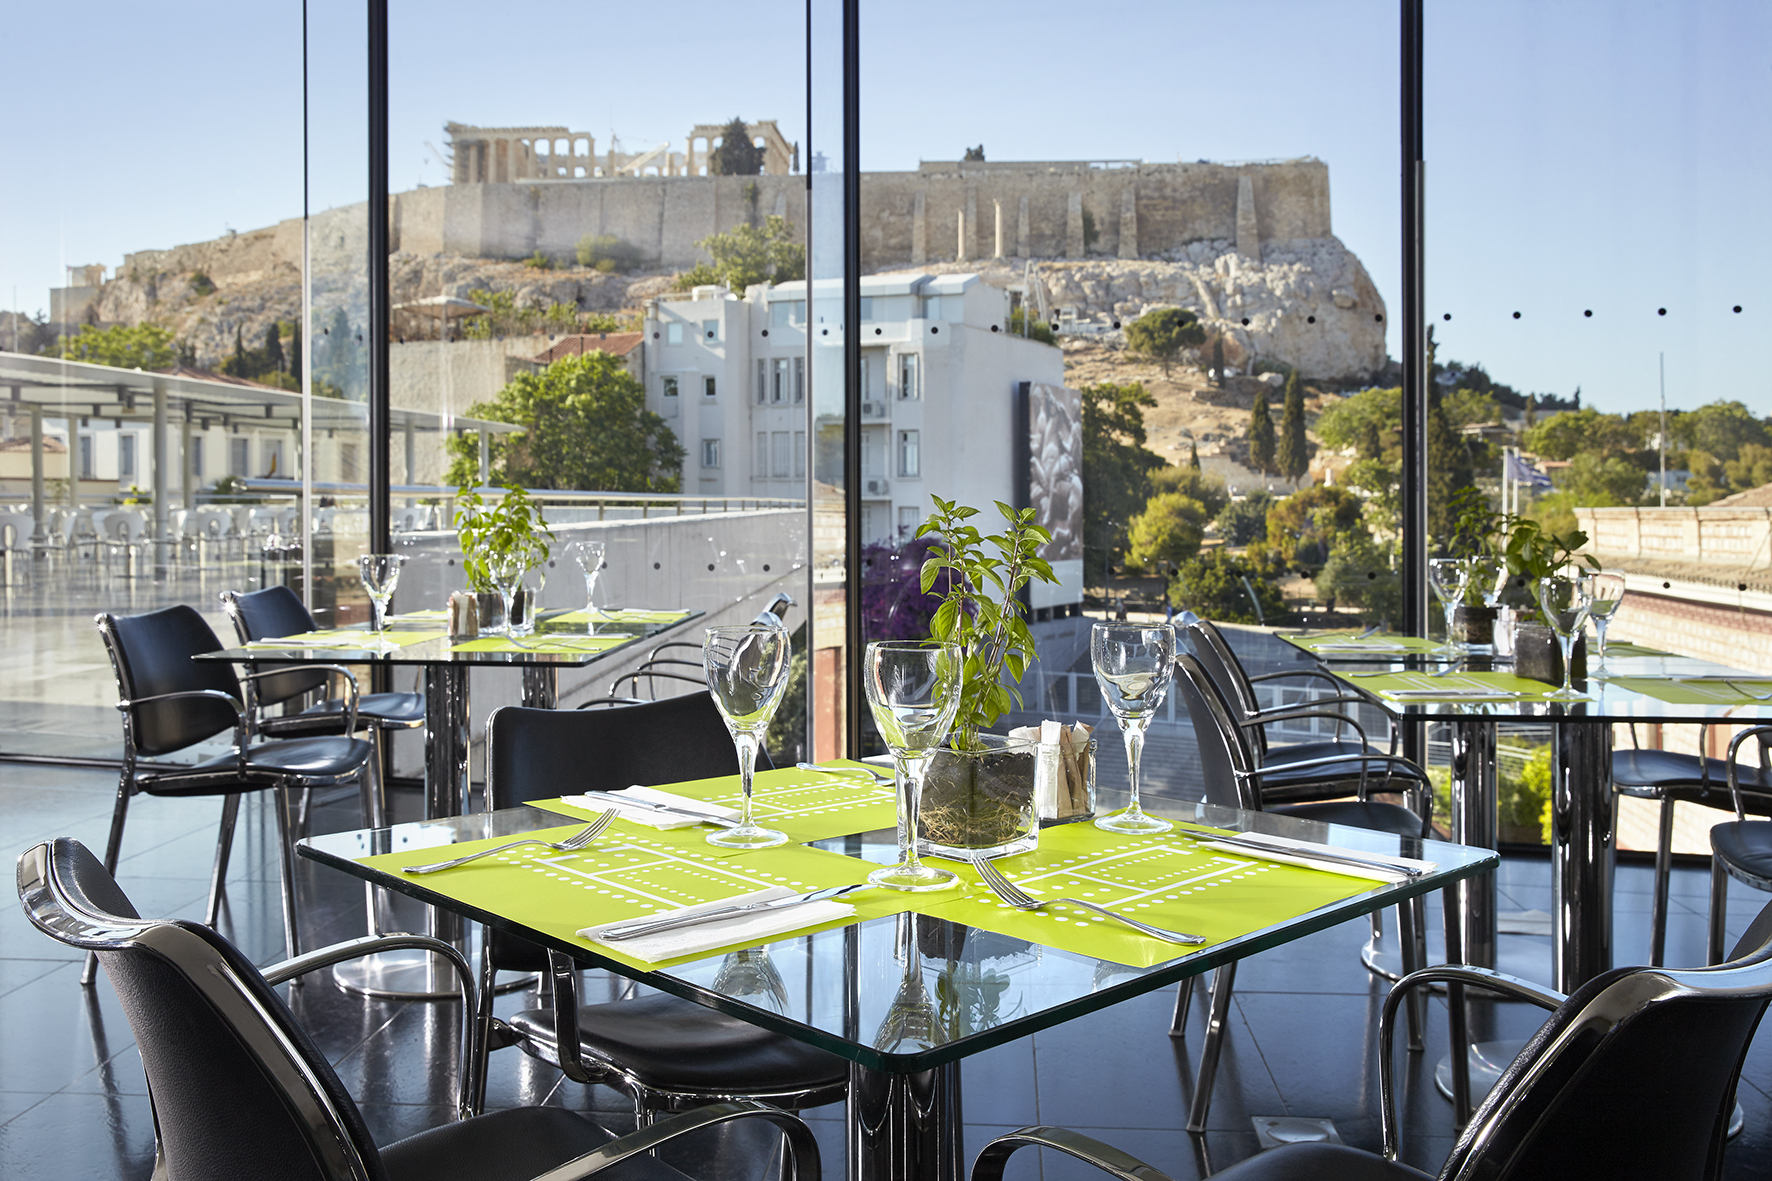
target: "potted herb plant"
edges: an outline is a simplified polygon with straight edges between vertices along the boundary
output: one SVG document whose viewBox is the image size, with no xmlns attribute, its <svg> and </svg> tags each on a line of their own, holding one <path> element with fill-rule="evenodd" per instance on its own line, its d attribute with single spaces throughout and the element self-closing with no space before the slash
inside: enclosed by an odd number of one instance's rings
<svg viewBox="0 0 1772 1181">
<path fill-rule="evenodd" d="M 915 534 L 934 539 L 920 572 L 921 590 L 942 600 L 930 621 L 931 639 L 959 644 L 965 659 L 960 703 L 947 746 L 937 751 L 925 777 L 918 832 L 919 851 L 942 856 L 999 855 L 1031 848 L 1037 840 L 1034 800 L 1037 741 L 1009 739 L 986 731 L 1021 701 L 1015 686 L 1035 656 L 1035 641 L 1027 625 L 1021 593 L 1033 579 L 1056 584 L 1050 565 L 1037 554 L 1051 534 L 1034 522 L 1034 509 L 1018 510 L 997 501 L 1005 528 L 987 536 L 969 522 L 980 510 L 935 497 L 936 509 Z"/>
<path fill-rule="evenodd" d="M 1507 572 L 1507 582 L 1500 595 L 1499 606 L 1510 612 L 1512 651 L 1518 676 L 1560 684 L 1562 678 L 1561 654 L 1554 633 L 1543 616 L 1538 596 L 1538 583 L 1575 564 L 1598 569 L 1592 556 L 1576 553 L 1589 540 L 1585 532 L 1576 529 L 1560 535 L 1549 531 L 1533 519 L 1517 516 L 1502 517 L 1499 531 L 1505 538 L 1503 557 Z M 1585 676 L 1585 636 L 1577 637 L 1572 656 L 1574 678 Z"/>
<path fill-rule="evenodd" d="M 513 560 L 530 569 L 548 560 L 556 536 L 548 529 L 539 505 L 520 486 L 503 485 L 504 495 L 490 504 L 476 487 L 458 488 L 454 520 L 463 554 L 463 566 L 469 587 L 477 596 L 481 630 L 493 632 L 509 625 L 504 619 L 504 603 L 493 571 Z M 531 594 L 526 587 L 513 601 L 514 622 L 520 624 L 532 614 Z"/>
<path fill-rule="evenodd" d="M 1476 488 L 1467 486 L 1454 493 L 1449 504 L 1452 514 L 1452 530 L 1447 546 L 1448 556 L 1467 559 L 1470 571 L 1464 594 L 1455 612 L 1453 622 L 1455 633 L 1472 652 L 1491 652 L 1496 644 L 1495 627 L 1500 608 L 1491 604 L 1501 569 L 1499 542 L 1503 516 L 1491 509 L 1485 495 Z"/>
</svg>

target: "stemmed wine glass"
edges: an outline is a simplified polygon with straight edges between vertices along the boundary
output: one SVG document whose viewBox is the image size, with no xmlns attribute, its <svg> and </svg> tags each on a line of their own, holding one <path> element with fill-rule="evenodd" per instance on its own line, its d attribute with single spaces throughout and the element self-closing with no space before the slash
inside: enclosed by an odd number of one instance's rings
<svg viewBox="0 0 1772 1181">
<path fill-rule="evenodd" d="M 1127 753 L 1130 802 L 1124 811 L 1094 820 L 1098 828 L 1116 833 L 1151 834 L 1169 831 L 1172 822 L 1144 814 L 1140 806 L 1140 764 L 1145 731 L 1164 700 L 1173 672 L 1176 653 L 1175 632 L 1170 624 L 1126 624 L 1102 622 L 1092 625 L 1091 654 L 1095 678 L 1121 729 Z"/>
<path fill-rule="evenodd" d="M 791 668 L 791 642 L 787 631 L 778 625 L 754 624 L 707 628 L 704 637 L 704 669 L 711 695 L 733 738 L 739 761 L 742 789 L 741 819 L 737 827 L 715 831 L 706 837 L 708 843 L 729 848 L 752 849 L 781 845 L 788 840 L 785 834 L 756 825 L 751 812 L 755 758 L 764 733 L 786 690 Z"/>
<path fill-rule="evenodd" d="M 873 717 L 895 760 L 898 822 L 899 863 L 870 873 L 871 883 L 900 890 L 923 891 L 946 888 L 958 880 L 954 873 L 921 864 L 915 846 L 923 779 L 935 749 L 947 738 L 959 706 L 964 657 L 959 645 L 933 641 L 881 641 L 868 644 L 863 663 L 864 686 Z"/>
<path fill-rule="evenodd" d="M 389 554 L 361 554 L 358 561 L 360 577 L 372 604 L 372 618 L 376 651 L 388 651 L 385 635 L 387 611 L 398 582 L 401 567 L 407 560 L 405 556 Z"/>
<path fill-rule="evenodd" d="M 1561 688 L 1545 695 L 1552 700 L 1586 700 L 1586 695 L 1575 690 L 1572 685 L 1572 659 L 1574 638 L 1582 633 L 1589 609 L 1590 603 L 1586 578 L 1554 576 L 1542 579 L 1538 586 L 1538 595 L 1543 616 L 1557 637 L 1563 661 L 1563 682 Z"/>
<path fill-rule="evenodd" d="M 576 562 L 583 575 L 586 588 L 587 633 L 595 634 L 597 610 L 594 605 L 594 587 L 603 564 L 605 553 L 605 543 L 600 541 L 581 541 L 572 541 L 566 548 L 568 556 Z"/>
<path fill-rule="evenodd" d="M 1621 574 L 1609 572 L 1597 572 L 1582 577 L 1588 584 L 1589 616 L 1594 623 L 1598 645 L 1597 655 L 1593 675 L 1597 678 L 1602 675 L 1606 656 L 1607 627 L 1621 605 L 1625 590 L 1625 580 Z"/>
<path fill-rule="evenodd" d="M 517 609 L 522 590 L 522 580 L 530 568 L 526 554 L 518 552 L 494 555 L 488 562 L 489 572 L 502 598 L 505 618 L 505 634 L 514 639 L 533 630 L 533 624 L 528 610 L 523 611 L 523 620 L 519 622 Z"/>
<path fill-rule="evenodd" d="M 1429 585 L 1443 607 L 1445 623 L 1445 641 L 1436 651 L 1447 654 L 1462 654 L 1466 649 L 1454 637 L 1454 616 L 1469 583 L 1470 566 L 1463 558 L 1440 558 L 1429 561 Z"/>
</svg>

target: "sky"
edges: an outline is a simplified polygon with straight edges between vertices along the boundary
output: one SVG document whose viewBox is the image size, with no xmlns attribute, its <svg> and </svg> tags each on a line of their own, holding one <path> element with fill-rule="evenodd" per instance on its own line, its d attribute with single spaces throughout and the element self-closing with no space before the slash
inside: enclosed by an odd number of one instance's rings
<svg viewBox="0 0 1772 1181">
<path fill-rule="evenodd" d="M 1672 408 L 1730 397 L 1772 415 L 1772 385 L 1756 353 L 1772 311 L 1772 232 L 1764 215 L 1772 185 L 1772 6 L 1760 1 L 1426 0 L 1427 295 L 1441 358 L 1482 363 L 1496 380 L 1618 411 L 1655 406 L 1662 360 Z M 1390 0 L 1121 1 L 1084 9 L 1072 3 L 897 0 L 863 5 L 861 162 L 864 170 L 907 170 L 984 143 L 989 159 L 1247 160 L 1315 155 L 1329 164 L 1335 232 L 1362 260 L 1392 310 L 1392 355 L 1400 291 L 1397 4 Z M 0 172 L 0 307 L 42 310 L 67 267 L 268 225 L 301 214 L 303 191 L 302 5 L 286 0 L 241 5 L 209 0 L 93 0 L 83 5 L 12 5 L 7 20 L 13 53 L 1 78 L 9 162 Z M 566 125 L 632 150 L 682 140 L 693 124 L 770 117 L 803 146 L 829 129 L 805 127 L 805 5 L 762 0 L 740 7 L 689 0 L 666 9 L 535 0 L 491 10 L 459 0 L 391 0 L 390 170 L 394 190 L 445 183 L 443 123 Z M 359 0 L 308 0 L 308 198 L 314 210 L 361 201 L 366 184 L 364 15 Z"/>
</svg>

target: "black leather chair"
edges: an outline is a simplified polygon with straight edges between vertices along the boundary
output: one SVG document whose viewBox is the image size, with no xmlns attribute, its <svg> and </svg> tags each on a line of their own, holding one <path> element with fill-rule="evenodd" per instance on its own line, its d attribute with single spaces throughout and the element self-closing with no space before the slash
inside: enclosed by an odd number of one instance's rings
<svg viewBox="0 0 1772 1181">
<path fill-rule="evenodd" d="M 1751 739 L 1759 741 L 1763 766 L 1758 773 L 1764 775 L 1765 744 L 1772 739 L 1772 726 L 1754 726 L 1737 733 L 1731 740 L 1725 761 L 1724 776 L 1736 820 L 1715 826 L 1711 829 L 1712 861 L 1707 948 L 1707 963 L 1719 962 L 1724 939 L 1728 882 L 1731 877 L 1762 891 L 1772 892 L 1772 820 L 1748 820 L 1747 793 L 1741 785 L 1740 748 Z"/>
<path fill-rule="evenodd" d="M 1630 726 L 1632 748 L 1613 751 L 1610 767 L 1614 789 L 1623 796 L 1659 802 L 1657 849 L 1654 876 L 1650 964 L 1659 966 L 1664 959 L 1675 805 L 1683 802 L 1720 810 L 1734 809 L 1741 815 L 1772 816 L 1772 772 L 1767 771 L 1765 743 L 1761 743 L 1761 765 L 1737 769 L 1737 791 L 1732 794 L 1726 785 L 1731 760 L 1638 747 L 1635 723 Z M 1703 749 L 1708 726 L 1699 726 L 1699 746 Z"/>
<path fill-rule="evenodd" d="M 350 1095 L 271 985 L 234 946 L 208 927 L 184 921 L 140 920 L 111 877 L 80 844 L 65 838 L 27 850 L 16 867 L 19 896 L 31 923 L 54 939 L 97 955 L 135 1033 L 152 1101 L 157 1140 L 155 1176 L 191 1181 L 442 1181 L 452 1178 L 504 1181 L 533 1177 L 556 1181 L 598 1175 L 626 1181 L 684 1181 L 683 1174 L 649 1157 L 650 1150 L 697 1130 L 740 1119 L 766 1119 L 783 1131 L 797 1181 L 818 1181 L 817 1145 L 805 1123 L 785 1112 L 750 1102 L 705 1107 L 619 1139 L 581 1114 L 557 1108 L 523 1107 L 451 1122 L 381 1148 L 374 1143 Z M 331 948 L 276 973 L 276 982 L 336 960 Z M 421 937 L 403 937 L 406 944 L 444 953 L 452 949 Z M 372 950 L 400 939 L 369 939 L 344 946 Z M 474 988 L 457 953 L 466 1001 Z"/>
<path fill-rule="evenodd" d="M 796 1110 L 842 1099 L 847 1087 L 848 1065 L 844 1059 L 674 996 L 662 993 L 592 1005 L 578 1005 L 577 973 L 570 958 L 489 928 L 483 949 L 480 1044 L 490 1049 L 511 1044 L 561 1068 L 574 1081 L 610 1085 L 630 1095 L 641 1125 L 658 1112 L 732 1098 L 751 1098 Z M 562 711 L 507 706 L 494 712 L 488 724 L 488 796 L 495 809 L 587 790 L 620 789 L 636 783 L 651 786 L 739 773 L 734 745 L 709 693 L 705 691 L 654 702 L 602 710 Z M 492 1017 L 493 983 L 499 970 L 545 972 L 551 984 L 551 1006 L 522 1010 L 505 1022 Z"/>
<path fill-rule="evenodd" d="M 97 615 L 96 622 L 117 678 L 124 729 L 124 759 L 104 861 L 106 872 L 116 872 L 129 801 L 136 793 L 170 796 L 222 796 L 224 801 L 206 920 L 213 927 L 218 916 L 241 792 L 275 790 L 286 950 L 293 959 L 298 950 L 287 792 L 357 781 L 361 789 L 370 771 L 370 743 L 347 736 L 355 727 L 356 685 L 349 671 L 339 666 L 319 666 L 341 675 L 347 684 L 346 735 L 252 743 L 240 682 L 281 674 L 253 674 L 241 679 L 227 662 L 193 659 L 199 654 L 221 650 L 222 644 L 197 611 L 181 605 L 136 616 Z M 141 762 L 178 752 L 232 729 L 233 749 L 226 754 L 183 765 Z M 94 966 L 89 956 L 82 982 L 91 983 Z"/>
<path fill-rule="evenodd" d="M 1387 997 L 1379 1032 L 1382 1157 L 1340 1144 L 1297 1144 L 1272 1149 L 1213 1175 L 1228 1181 L 1421 1181 L 1429 1175 L 1397 1162 L 1399 1140 L 1392 1053 L 1396 1011 L 1404 997 L 1422 985 L 1443 983 L 1477 987 L 1551 1010 L 1551 1016 L 1500 1077 L 1454 1145 L 1438 1176 L 1443 1181 L 1535 1181 L 1553 1178 L 1605 1178 L 1611 1181 L 1712 1181 L 1720 1175 L 1742 1061 L 1772 994 L 1772 906 L 1759 914 L 1726 966 L 1680 971 L 1648 967 L 1616 969 L 1599 975 L 1568 997 L 1490 970 L 1454 966 L 1428 968 L 1404 978 Z M 1114 1148 L 1063 1128 L 1035 1127 L 1009 1134 L 986 1145 L 974 1165 L 971 1181 L 999 1181 L 1009 1155 L 1031 1144 L 1074 1156 L 1126 1181 L 1169 1181 L 1164 1173 Z"/>
<path fill-rule="evenodd" d="M 1239 723 L 1198 657 L 1184 652 L 1177 657 L 1175 684 L 1194 724 L 1208 803 L 1369 829 L 1420 840 L 1429 834 L 1429 817 L 1402 806 L 1368 799 L 1369 786 L 1391 774 L 1413 781 L 1426 778 L 1417 766 L 1400 756 L 1372 753 L 1352 758 L 1339 753 L 1288 764 L 1285 773 L 1296 782 L 1298 774 L 1317 769 L 1354 789 L 1354 798 L 1268 806 L 1262 786 L 1268 772 L 1247 736 L 1252 727 Z M 1234 961 L 1215 971 L 1206 1041 L 1201 1052 L 1189 1129 L 1204 1130 L 1237 967 Z M 1405 973 L 1415 968 L 1425 956 L 1424 909 L 1419 898 L 1399 910 Z M 1191 982 L 1182 983 L 1171 1035 L 1182 1036 L 1191 994 Z M 1409 1012 L 1411 1046 L 1419 1043 L 1419 1013 L 1413 1004 Z M 1299 710 L 1294 716 L 1308 716 L 1309 710 Z"/>
</svg>

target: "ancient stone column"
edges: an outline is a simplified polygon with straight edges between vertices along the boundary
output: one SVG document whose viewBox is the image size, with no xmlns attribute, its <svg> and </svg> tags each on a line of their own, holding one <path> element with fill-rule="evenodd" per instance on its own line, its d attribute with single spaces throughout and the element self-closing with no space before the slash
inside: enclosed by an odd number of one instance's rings
<svg viewBox="0 0 1772 1181">
<path fill-rule="evenodd" d="M 968 260 L 967 239 L 968 234 L 967 225 L 967 216 L 965 208 L 957 212 L 957 237 L 956 262 L 964 262 Z"/>
<path fill-rule="evenodd" d="M 1119 245 L 1118 254 L 1121 259 L 1136 259 L 1140 257 L 1137 231 L 1136 186 L 1129 183 L 1122 191 L 1119 227 Z"/>
<path fill-rule="evenodd" d="M 995 219 L 994 234 L 994 246 L 993 259 L 1001 260 L 1004 256 L 1004 234 L 1002 206 L 1000 200 L 993 199 L 993 203 Z"/>
<path fill-rule="evenodd" d="M 911 259 L 912 265 L 921 265 L 927 261 L 926 222 L 926 193 L 920 189 L 913 196 Z"/>
<path fill-rule="evenodd" d="M 1239 177 L 1237 196 L 1236 225 L 1236 253 L 1258 262 L 1261 257 L 1259 233 L 1251 178 L 1246 174 Z"/>
</svg>

